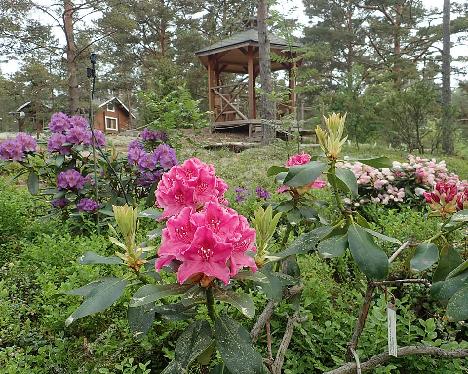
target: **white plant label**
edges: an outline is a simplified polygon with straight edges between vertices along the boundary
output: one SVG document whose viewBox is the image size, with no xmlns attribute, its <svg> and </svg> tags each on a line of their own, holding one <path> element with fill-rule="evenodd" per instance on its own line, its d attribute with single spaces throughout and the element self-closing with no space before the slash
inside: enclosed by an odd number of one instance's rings
<svg viewBox="0 0 468 374">
<path fill-rule="evenodd" d="M 387 303 L 387 316 L 388 338 L 388 352 L 390 356 L 397 357 L 397 351 L 398 345 L 397 347 L 396 326 L 396 307 L 391 303 Z"/>
</svg>

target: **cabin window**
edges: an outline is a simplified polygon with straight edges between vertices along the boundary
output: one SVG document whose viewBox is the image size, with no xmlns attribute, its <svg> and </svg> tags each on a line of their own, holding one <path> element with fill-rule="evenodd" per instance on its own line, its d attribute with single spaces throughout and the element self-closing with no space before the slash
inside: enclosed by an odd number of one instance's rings
<svg viewBox="0 0 468 374">
<path fill-rule="evenodd" d="M 115 104 L 112 102 L 111 102 L 107 104 L 107 111 L 109 111 L 114 112 L 115 110 Z"/>
<path fill-rule="evenodd" d="M 105 120 L 105 129 L 111 131 L 118 131 L 118 119 L 113 117 L 107 117 L 106 115 Z"/>
</svg>

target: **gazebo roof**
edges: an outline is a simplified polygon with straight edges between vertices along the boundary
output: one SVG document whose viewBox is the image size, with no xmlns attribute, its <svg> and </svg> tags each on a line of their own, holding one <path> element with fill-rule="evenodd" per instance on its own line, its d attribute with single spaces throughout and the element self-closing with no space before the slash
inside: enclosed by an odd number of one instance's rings
<svg viewBox="0 0 468 374">
<path fill-rule="evenodd" d="M 238 73 L 244 73 L 248 63 L 247 52 L 247 47 L 251 46 L 255 47 L 254 54 L 255 63 L 258 63 L 258 29 L 252 28 L 233 35 L 212 45 L 200 50 L 195 53 L 200 59 L 202 63 L 206 66 L 208 65 L 208 56 L 219 54 L 217 60 L 219 65 L 223 66 L 223 71 Z M 302 46 L 295 42 L 289 43 L 284 39 L 273 34 L 270 34 L 270 47 L 273 53 L 279 54 L 292 48 L 297 48 Z M 272 70 L 281 70 L 287 67 L 279 62 L 272 61 Z"/>
</svg>

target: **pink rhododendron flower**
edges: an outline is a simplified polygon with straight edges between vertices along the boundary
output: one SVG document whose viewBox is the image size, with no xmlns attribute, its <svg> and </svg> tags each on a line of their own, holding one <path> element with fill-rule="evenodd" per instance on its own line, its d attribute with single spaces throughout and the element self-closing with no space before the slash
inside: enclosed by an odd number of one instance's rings
<svg viewBox="0 0 468 374">
<path fill-rule="evenodd" d="M 438 212 L 442 216 L 453 213 L 458 209 L 459 209 L 460 204 L 463 208 L 463 197 L 459 198 L 459 194 L 464 195 L 466 191 L 459 191 L 457 185 L 452 183 L 438 182 L 432 192 L 424 192 L 424 197 L 426 201 L 430 206 L 433 211 Z M 459 199 L 462 200 L 462 204 L 459 203 Z"/>
<path fill-rule="evenodd" d="M 215 176 L 215 170 L 212 165 L 208 165 L 195 158 L 187 159 L 182 165 L 173 166 L 167 173 L 163 174 L 162 178 L 155 193 L 158 206 L 164 209 L 163 218 L 167 218 L 178 213 L 183 208 L 187 206 L 191 207 L 196 210 L 200 209 L 207 203 L 211 201 L 225 203 L 224 194 L 228 187 L 222 179 Z"/>
<path fill-rule="evenodd" d="M 302 152 L 304 153 L 297 154 L 290 157 L 286 163 L 286 165 L 287 167 L 303 165 L 309 163 L 311 159 L 311 157 L 309 154 Z"/>
<path fill-rule="evenodd" d="M 228 259 L 232 253 L 233 245 L 229 243 L 218 241 L 214 233 L 208 227 L 199 227 L 194 235 L 194 239 L 190 246 L 182 255 L 182 263 L 179 268 L 177 274 L 177 278 L 180 284 L 184 283 L 188 278 L 201 273 L 207 276 L 217 278 L 227 285 L 229 282 L 230 272 L 226 264 Z"/>
</svg>

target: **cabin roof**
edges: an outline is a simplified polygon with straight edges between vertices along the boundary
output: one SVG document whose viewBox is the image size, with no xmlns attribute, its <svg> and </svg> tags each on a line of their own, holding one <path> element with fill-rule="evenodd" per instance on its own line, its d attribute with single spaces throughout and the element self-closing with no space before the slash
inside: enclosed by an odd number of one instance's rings
<svg viewBox="0 0 468 374">
<path fill-rule="evenodd" d="M 100 108 L 107 105 L 107 104 L 112 102 L 115 101 L 128 113 L 134 118 L 136 118 L 134 114 L 130 112 L 130 111 L 126 105 L 117 97 L 114 96 L 97 106 Z"/>
</svg>

